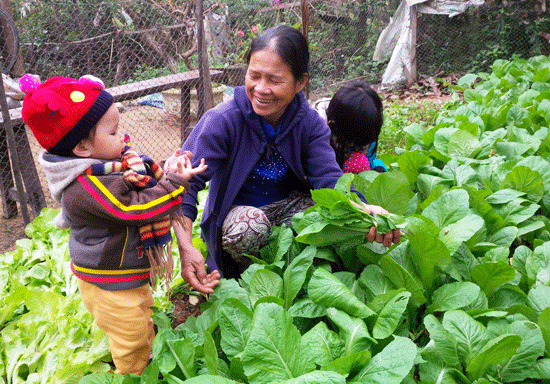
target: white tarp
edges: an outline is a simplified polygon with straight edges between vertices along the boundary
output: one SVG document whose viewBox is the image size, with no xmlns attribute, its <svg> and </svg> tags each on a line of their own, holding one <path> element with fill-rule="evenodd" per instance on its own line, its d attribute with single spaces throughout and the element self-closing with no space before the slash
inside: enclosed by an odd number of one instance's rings
<svg viewBox="0 0 550 384">
<path fill-rule="evenodd" d="M 450 17 L 456 16 L 471 7 L 476 7 L 484 4 L 484 0 L 402 0 L 399 6 L 387 27 L 384 29 L 379 38 L 373 56 L 373 60 L 377 61 L 390 59 L 382 80 L 382 85 L 389 85 L 398 83 L 407 79 L 406 72 L 410 73 L 412 59 L 411 55 L 412 33 L 411 25 L 412 25 L 410 6 L 416 5 L 419 13 L 448 15 Z"/>
</svg>

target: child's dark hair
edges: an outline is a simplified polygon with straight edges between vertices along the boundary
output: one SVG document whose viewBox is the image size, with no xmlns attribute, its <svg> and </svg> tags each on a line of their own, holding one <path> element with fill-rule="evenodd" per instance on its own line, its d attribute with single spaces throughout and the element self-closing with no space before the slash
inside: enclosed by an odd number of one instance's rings
<svg viewBox="0 0 550 384">
<path fill-rule="evenodd" d="M 332 132 L 331 139 L 331 144 L 335 151 L 338 164 L 342 167 L 345 160 L 346 150 L 352 147 L 364 149 L 373 142 L 377 142 L 383 123 L 383 108 L 382 101 L 376 91 L 366 82 L 359 80 L 355 80 L 341 87 L 335 94 L 331 100 L 326 110 L 327 122 Z"/>
</svg>

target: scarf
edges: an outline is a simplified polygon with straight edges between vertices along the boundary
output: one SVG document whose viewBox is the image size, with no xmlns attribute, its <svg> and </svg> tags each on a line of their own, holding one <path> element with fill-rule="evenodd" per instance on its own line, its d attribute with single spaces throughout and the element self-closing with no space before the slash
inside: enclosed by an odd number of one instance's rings
<svg viewBox="0 0 550 384">
<path fill-rule="evenodd" d="M 120 160 L 111 161 L 99 164 L 95 164 L 91 166 L 84 171 L 84 175 L 101 176 L 115 173 L 119 174 L 138 188 L 143 189 L 153 187 L 160 181 L 164 179 L 165 175 L 163 169 L 154 161 L 149 157 L 145 155 L 139 155 L 131 146 L 129 135 L 125 135 L 125 140 L 126 144 Z M 171 224 L 172 217 L 168 215 L 167 216 L 155 222 L 138 227 L 141 241 L 144 251 L 148 258 L 150 263 L 150 278 L 153 288 L 156 284 L 156 279 L 157 275 L 165 278 L 166 288 L 170 292 L 169 286 L 172 279 L 173 271 L 173 262 L 171 246 L 172 245 Z"/>
</svg>

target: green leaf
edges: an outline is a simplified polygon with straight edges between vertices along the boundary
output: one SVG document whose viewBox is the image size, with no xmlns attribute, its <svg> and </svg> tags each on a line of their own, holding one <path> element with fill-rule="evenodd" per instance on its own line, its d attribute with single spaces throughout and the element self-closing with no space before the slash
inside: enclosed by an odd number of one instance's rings
<svg viewBox="0 0 550 384">
<path fill-rule="evenodd" d="M 379 266 L 375 265 L 367 265 L 363 270 L 358 281 L 362 287 L 366 289 L 372 297 L 378 296 L 391 290 L 393 290 L 393 286 L 391 282 Z"/>
<path fill-rule="evenodd" d="M 418 178 L 419 174 L 419 170 L 422 166 L 430 163 L 430 157 L 424 154 L 419 151 L 408 151 L 399 156 L 398 161 L 398 165 L 401 172 L 406 175 L 409 184 L 414 185 Z"/>
<path fill-rule="evenodd" d="M 467 192 L 462 189 L 455 189 L 444 194 L 431 203 L 422 213 L 422 215 L 432 220 L 437 227 L 442 228 L 456 222 L 469 214 L 469 197 Z"/>
<path fill-rule="evenodd" d="M 182 371 L 185 378 L 187 379 L 196 376 L 196 369 L 194 365 L 195 351 L 193 342 L 189 337 L 184 339 L 177 339 L 165 340 L 166 349 L 168 353 L 163 354 L 160 358 L 163 363 L 158 365 L 162 374 L 169 373 L 177 367 Z"/>
<path fill-rule="evenodd" d="M 283 274 L 284 290 L 285 309 L 289 309 L 298 293 L 302 288 L 307 276 L 307 272 L 311 266 L 316 253 L 316 248 L 312 246 L 308 246 L 297 256 L 292 261 Z"/>
<path fill-rule="evenodd" d="M 537 378 L 544 379 L 550 379 L 550 360 L 549 358 L 545 358 L 543 359 L 539 359 L 534 366 L 534 376 L 536 375 Z"/>
<path fill-rule="evenodd" d="M 320 322 L 302 336 L 302 346 L 313 358 L 314 362 L 320 366 L 322 366 L 331 362 L 342 355 L 344 347 L 344 341 L 334 331 L 329 330 L 325 322 Z"/>
<path fill-rule="evenodd" d="M 350 373 L 358 371 L 368 364 L 371 358 L 371 355 L 370 351 L 366 350 L 343 356 L 338 358 L 333 361 L 328 363 L 321 367 L 321 371 L 333 371 L 338 373 L 347 377 Z"/>
<path fill-rule="evenodd" d="M 313 302 L 309 297 L 305 297 L 295 302 L 289 309 L 288 312 L 292 317 L 315 318 L 322 317 L 326 315 L 326 308 Z"/>
<path fill-rule="evenodd" d="M 277 234 L 276 240 L 272 249 L 270 249 L 270 253 L 272 256 L 270 259 L 266 260 L 269 263 L 275 263 L 283 259 L 284 255 L 289 251 L 292 245 L 294 238 L 294 234 L 291 228 L 282 226 Z M 272 244 L 270 240 L 270 245 Z"/>
<path fill-rule="evenodd" d="M 206 375 L 202 375 L 197 377 L 186 380 L 185 379 L 185 384 L 235 384 L 239 382 L 219 376 Z"/>
<path fill-rule="evenodd" d="M 221 334 L 221 347 L 224 352 L 230 359 L 244 351 L 249 334 L 253 315 L 251 311 L 241 302 L 237 299 L 233 298 L 228 298 L 222 304 L 218 312 L 218 318 Z"/>
<path fill-rule="evenodd" d="M 329 245 L 334 243 L 351 239 L 360 236 L 365 236 L 368 230 L 356 231 L 348 229 L 323 221 L 314 223 L 306 227 L 298 233 L 295 239 L 299 242 L 320 247 Z"/>
<path fill-rule="evenodd" d="M 457 342 L 456 346 L 459 358 L 462 364 L 467 365 L 473 357 L 477 355 L 478 351 L 481 349 L 485 342 L 484 336 L 485 328 L 480 322 L 476 321 L 464 311 L 458 310 L 453 310 L 445 312 L 442 323 L 443 327 L 451 334 Z"/>
<path fill-rule="evenodd" d="M 381 352 L 372 357 L 368 365 L 353 379 L 359 383 L 378 384 L 398 384 L 402 382 L 405 377 L 413 367 L 417 352 L 416 345 L 410 339 L 402 337 L 395 336 L 393 341 L 388 344 Z"/>
<path fill-rule="evenodd" d="M 480 264 L 474 267 L 471 272 L 472 277 L 485 293 L 486 295 L 490 295 L 495 289 L 501 285 L 514 279 L 515 277 L 515 270 L 510 265 L 503 262 L 496 262 L 492 263 L 486 263 Z"/>
<path fill-rule="evenodd" d="M 451 135 L 448 142 L 447 147 L 447 153 L 450 157 L 455 158 L 474 158 L 481 149 L 482 148 L 479 141 L 477 137 L 470 133 L 464 130 L 459 130 Z"/>
<path fill-rule="evenodd" d="M 283 298 L 283 279 L 276 273 L 266 269 L 260 269 L 254 273 L 250 282 L 249 291 L 250 300 L 254 303 L 259 299 L 263 297 L 270 296 L 279 298 Z"/>
<path fill-rule="evenodd" d="M 537 378 L 533 374 L 532 367 L 536 364 L 537 360 L 543 356 L 545 348 L 543 336 L 540 328 L 535 324 L 529 321 L 514 321 L 508 328 L 508 332 L 521 337 L 521 343 L 515 354 L 501 368 L 501 372 L 503 379 L 507 382 L 523 382 L 528 378 Z"/>
<path fill-rule="evenodd" d="M 256 308 L 249 337 L 241 358 L 245 373 L 251 382 L 262 383 L 269 383 L 296 378 L 314 369 L 314 363 L 306 359 L 301 348 L 301 334 L 293 324 L 293 320 L 281 306 L 271 303 L 261 303 Z"/>
<path fill-rule="evenodd" d="M 345 384 L 346 382 L 345 376 L 333 371 L 314 371 L 305 374 L 297 378 L 291 379 L 285 381 L 273 383 L 274 384 Z"/>
<path fill-rule="evenodd" d="M 205 359 L 205 363 L 209 373 L 212 375 L 216 375 L 218 372 L 218 354 L 216 346 L 212 334 L 208 331 L 204 331 L 204 345 L 203 347 Z"/>
<path fill-rule="evenodd" d="M 457 85 L 458 85 L 463 88 L 470 88 L 475 82 L 478 78 L 478 75 L 474 74 L 467 74 L 463 76 L 457 81 Z"/>
<path fill-rule="evenodd" d="M 405 269 L 388 255 L 384 255 L 380 260 L 380 267 L 385 274 L 385 275 L 392 283 L 397 288 L 403 288 L 411 293 L 411 300 L 414 305 L 418 307 L 427 301 L 424 295 L 424 289 L 411 274 L 410 272 Z"/>
<path fill-rule="evenodd" d="M 528 200 L 534 203 L 538 203 L 542 198 L 545 193 L 542 176 L 536 171 L 532 170 L 525 166 L 516 166 L 512 171 L 507 174 L 501 185 L 502 188 L 507 188 L 516 190 L 525 193 Z"/>
<path fill-rule="evenodd" d="M 374 312 L 363 303 L 337 278 L 329 272 L 322 268 L 317 268 L 313 274 L 308 285 L 308 293 L 312 301 L 317 304 L 322 305 L 328 308 L 333 307 L 343 311 L 355 317 L 366 318 L 374 315 Z"/>
<path fill-rule="evenodd" d="M 546 242 L 541 245 L 536 247 L 533 251 L 527 254 L 524 260 L 524 264 L 525 272 L 527 276 L 529 285 L 533 285 L 537 282 L 537 278 L 540 272 L 545 270 L 550 267 L 550 242 Z"/>
<path fill-rule="evenodd" d="M 479 264 L 477 259 L 469 249 L 466 245 L 462 244 L 452 256 L 452 263 L 447 271 L 455 280 L 460 281 L 464 280 L 471 281 L 471 270 L 475 265 Z"/>
<path fill-rule="evenodd" d="M 548 355 L 550 349 L 550 307 L 543 309 L 538 318 L 538 322 L 537 323 L 541 330 L 542 336 L 543 336 L 546 354 Z"/>
<path fill-rule="evenodd" d="M 380 173 L 368 188 L 364 195 L 369 204 L 377 205 L 383 207 L 393 214 L 403 214 L 406 210 L 408 202 L 412 198 L 414 194 L 409 185 L 407 178 L 403 173 L 395 171 Z"/>
<path fill-rule="evenodd" d="M 513 105 L 509 110 L 507 114 L 507 123 L 510 125 L 520 127 L 524 125 L 524 120 L 528 118 L 529 114 L 529 112 L 523 108 L 520 107 L 516 105 Z"/>
<path fill-rule="evenodd" d="M 467 190 L 469 196 L 469 202 L 470 207 L 483 217 L 488 233 L 492 234 L 496 232 L 506 226 L 506 224 L 503 218 L 495 212 L 493 208 L 489 202 L 489 196 L 487 196 L 485 191 L 480 191 L 470 186 L 467 185 L 463 187 Z"/>
<path fill-rule="evenodd" d="M 235 279 L 220 279 L 220 285 L 215 289 L 214 294 L 210 296 L 210 300 L 214 301 L 218 300 L 222 301 L 229 298 L 234 298 L 246 305 L 250 310 L 253 306 L 250 304 L 248 292 L 243 288 L 239 284 Z"/>
<path fill-rule="evenodd" d="M 485 222 L 479 215 L 470 214 L 442 228 L 438 237 L 445 245 L 451 254 L 454 254 L 461 245 L 469 240 L 484 226 Z"/>
<path fill-rule="evenodd" d="M 410 259 L 416 266 L 415 270 L 420 277 L 423 287 L 430 296 L 433 292 L 439 271 L 444 271 L 451 260 L 450 252 L 446 246 L 437 236 L 438 229 L 426 218 L 418 217 L 409 217 L 408 219 L 410 226 L 406 226 L 409 232 L 408 239 L 411 247 L 414 251 L 415 256 Z M 446 217 L 450 219 L 451 215 Z M 458 217 L 456 215 L 451 217 Z"/>
<path fill-rule="evenodd" d="M 487 202 L 491 204 L 504 204 L 514 200 L 520 197 L 525 195 L 527 193 L 517 190 L 504 188 L 486 197 Z"/>
<path fill-rule="evenodd" d="M 435 316 L 431 315 L 427 315 L 424 319 L 424 323 L 429 334 L 435 345 L 435 350 L 438 356 L 450 367 L 457 367 L 461 363 L 458 355 L 457 342 L 453 335 L 442 326 Z"/>
<path fill-rule="evenodd" d="M 550 286 L 536 286 L 528 292 L 527 299 L 528 305 L 535 310 L 536 314 L 539 315 L 546 309 L 550 307 Z"/>
<path fill-rule="evenodd" d="M 502 335 L 489 341 L 470 362 L 466 367 L 468 377 L 474 380 L 480 378 L 485 371 L 491 367 L 503 362 L 513 356 L 519 347 L 522 339 L 516 335 Z"/>
<path fill-rule="evenodd" d="M 96 373 L 98 374 L 89 375 L 82 378 L 78 383 L 81 384 L 124 384 L 125 377 L 122 375 L 117 375 L 109 373 Z M 139 383 L 139 380 L 136 382 Z"/>
<path fill-rule="evenodd" d="M 405 311 L 411 294 L 412 293 L 406 291 L 404 292 L 397 292 L 393 298 L 389 300 L 379 313 L 374 324 L 372 334 L 375 339 L 384 339 L 388 337 L 393 333 Z"/>
<path fill-rule="evenodd" d="M 513 242 L 516 238 L 518 233 L 518 228 L 511 226 L 505 227 L 501 229 L 487 238 L 487 241 L 496 245 L 497 246 L 506 247 L 510 247 Z"/>
<path fill-rule="evenodd" d="M 428 313 L 437 312 L 442 312 L 450 310 L 463 308 L 471 304 L 478 297 L 480 290 L 479 286 L 470 282 L 456 282 L 442 285 L 440 288 L 435 291 L 432 297 L 432 303 L 427 309 Z"/>
<path fill-rule="evenodd" d="M 318 204 L 322 206 L 330 209 L 334 204 L 344 201 L 348 201 L 348 198 L 345 193 L 332 189 L 325 188 L 323 189 L 316 189 L 311 191 L 312 199 Z"/>
<path fill-rule="evenodd" d="M 377 342 L 370 335 L 367 327 L 365 323 L 361 318 L 353 317 L 342 311 L 340 311 L 334 308 L 327 308 L 327 317 L 338 327 L 340 337 L 344 342 L 344 348 L 342 354 L 344 356 L 369 349 L 372 344 Z"/>
<path fill-rule="evenodd" d="M 532 171 L 536 171 L 541 175 L 544 185 L 545 192 L 550 190 L 550 162 L 544 158 L 540 156 L 529 156 L 519 161 L 515 166 L 524 166 Z"/>
</svg>

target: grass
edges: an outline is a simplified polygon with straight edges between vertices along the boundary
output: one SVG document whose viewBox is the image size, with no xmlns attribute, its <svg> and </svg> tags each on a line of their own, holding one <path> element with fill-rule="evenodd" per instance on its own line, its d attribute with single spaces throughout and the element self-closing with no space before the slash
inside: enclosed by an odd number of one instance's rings
<svg viewBox="0 0 550 384">
<path fill-rule="evenodd" d="M 439 100 L 419 100 L 415 98 L 405 100 L 390 101 L 384 105 L 384 123 L 379 137 L 378 154 L 395 154 L 395 148 L 405 148 L 406 135 L 404 128 L 413 123 L 418 123 L 426 127 L 434 126 L 439 112 L 443 105 Z"/>
</svg>

